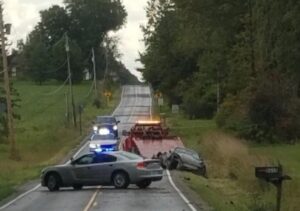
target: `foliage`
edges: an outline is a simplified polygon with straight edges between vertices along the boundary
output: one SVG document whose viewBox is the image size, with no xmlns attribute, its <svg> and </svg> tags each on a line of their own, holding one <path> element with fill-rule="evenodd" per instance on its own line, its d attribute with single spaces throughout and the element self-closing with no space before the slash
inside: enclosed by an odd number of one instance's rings
<svg viewBox="0 0 300 211">
<path fill-rule="evenodd" d="M 148 19 L 147 25 L 143 27 L 146 50 L 141 55 L 141 60 L 145 67 L 141 70 L 145 79 L 152 84 L 154 88 L 162 91 L 171 103 L 182 104 L 188 116 L 194 118 L 206 118 L 219 111 L 216 119 L 219 126 L 236 131 L 241 136 L 255 140 L 275 141 L 279 139 L 287 141 L 298 139 L 300 135 L 295 128 L 300 120 L 297 110 L 300 93 L 300 76 L 299 71 L 300 43 L 299 39 L 300 29 L 300 16 L 298 12 L 300 8 L 300 3 L 292 0 L 284 1 L 278 0 L 273 2 L 253 0 L 248 1 L 194 0 L 185 1 L 175 0 L 149 0 L 146 11 Z"/>
<path fill-rule="evenodd" d="M 102 79 L 104 75 L 106 64 L 106 47 L 111 51 L 117 51 L 117 49 L 112 49 L 113 45 L 105 47 L 103 45 L 105 36 L 111 31 L 118 30 L 125 22 L 127 14 L 121 0 L 92 0 L 88 1 L 82 0 L 64 0 L 65 7 L 55 5 L 47 9 L 40 12 L 41 20 L 29 35 L 25 43 L 20 43 L 19 50 L 18 62 L 24 75 L 33 80 L 41 84 L 50 79 L 54 79 L 62 81 L 66 80 L 68 74 L 67 69 L 65 48 L 66 46 L 66 34 L 69 37 L 70 57 L 72 76 L 74 82 L 81 82 L 83 79 L 83 73 L 86 68 L 93 74 L 93 68 L 91 62 L 91 49 L 95 48 L 95 54 L 97 70 L 97 75 L 98 79 Z M 111 63 L 119 63 L 117 52 L 109 57 Z M 117 45 L 117 39 L 110 42 Z M 125 69 L 126 73 L 129 70 Z"/>
</svg>

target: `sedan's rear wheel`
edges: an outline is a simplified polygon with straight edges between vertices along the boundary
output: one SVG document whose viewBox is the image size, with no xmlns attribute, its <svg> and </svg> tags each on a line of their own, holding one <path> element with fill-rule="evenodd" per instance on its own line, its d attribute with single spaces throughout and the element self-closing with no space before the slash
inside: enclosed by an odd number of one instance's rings
<svg viewBox="0 0 300 211">
<path fill-rule="evenodd" d="M 114 188 L 121 189 L 126 189 L 129 185 L 129 179 L 126 173 L 124 172 L 116 172 L 113 176 L 112 178 L 113 184 L 116 187 Z"/>
<path fill-rule="evenodd" d="M 56 174 L 50 174 L 48 177 L 47 182 L 47 186 L 50 192 L 51 191 L 58 191 L 60 187 L 59 184 L 60 186 L 60 179 L 58 175 Z"/>
<path fill-rule="evenodd" d="M 149 187 L 152 182 L 151 180 L 144 180 L 140 182 L 139 182 L 136 184 L 139 188 L 144 189 L 148 187 Z"/>
</svg>

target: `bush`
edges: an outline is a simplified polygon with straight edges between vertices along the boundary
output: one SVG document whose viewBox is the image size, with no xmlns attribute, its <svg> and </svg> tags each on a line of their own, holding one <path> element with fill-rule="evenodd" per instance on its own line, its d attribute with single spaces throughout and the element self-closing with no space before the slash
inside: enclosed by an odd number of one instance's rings
<svg viewBox="0 0 300 211">
<path fill-rule="evenodd" d="M 209 119 L 213 118 L 214 115 L 216 111 L 217 106 L 216 93 L 216 88 L 212 87 L 205 92 L 203 93 L 202 94 L 201 90 L 197 90 L 197 87 L 193 87 L 187 91 L 185 97 L 183 101 L 183 107 L 185 112 L 188 116 L 191 119 L 195 119 L 202 118 Z"/>
<path fill-rule="evenodd" d="M 252 87 L 252 89 L 245 90 L 236 96 L 228 96 L 224 101 L 216 118 L 216 122 L 219 127 L 234 131 L 243 138 L 254 140 L 258 142 L 274 142 L 283 141 L 288 142 L 296 140 L 300 137 L 300 133 L 298 129 L 300 128 L 300 101 L 297 96 L 296 89 L 293 87 L 289 86 L 290 82 L 289 80 L 280 78 L 282 79 L 278 81 L 270 80 L 265 80 L 257 81 L 256 85 Z"/>
</svg>

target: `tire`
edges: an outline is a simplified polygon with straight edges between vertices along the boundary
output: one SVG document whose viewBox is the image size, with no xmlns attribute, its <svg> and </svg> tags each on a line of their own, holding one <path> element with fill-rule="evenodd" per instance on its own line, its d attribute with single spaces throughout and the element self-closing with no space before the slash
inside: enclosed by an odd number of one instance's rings
<svg viewBox="0 0 300 211">
<path fill-rule="evenodd" d="M 114 173 L 112 177 L 112 182 L 115 187 L 115 188 L 120 189 L 126 189 L 129 185 L 129 180 L 128 175 L 124 172 L 121 171 Z"/>
<path fill-rule="evenodd" d="M 58 175 L 54 173 L 50 174 L 47 178 L 47 186 L 49 190 L 49 191 L 53 192 L 54 191 L 58 191 L 60 187 L 60 179 Z"/>
<path fill-rule="evenodd" d="M 199 168 L 198 170 L 198 174 L 202 176 L 207 178 L 207 173 L 205 165 L 203 168 Z"/>
<path fill-rule="evenodd" d="M 144 180 L 140 182 L 139 181 L 136 185 L 141 189 L 144 189 L 148 187 L 149 187 L 152 182 L 151 180 Z"/>
<path fill-rule="evenodd" d="M 74 185 L 73 184 L 73 189 L 76 190 L 81 190 L 83 186 L 78 184 Z"/>
<path fill-rule="evenodd" d="M 183 166 L 182 160 L 179 158 L 177 160 L 177 167 L 175 167 L 179 170 L 182 170 Z"/>
</svg>

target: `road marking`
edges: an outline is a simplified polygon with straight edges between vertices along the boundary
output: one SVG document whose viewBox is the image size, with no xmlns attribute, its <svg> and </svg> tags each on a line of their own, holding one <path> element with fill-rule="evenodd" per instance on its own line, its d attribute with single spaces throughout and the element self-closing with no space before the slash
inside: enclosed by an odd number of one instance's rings
<svg viewBox="0 0 300 211">
<path fill-rule="evenodd" d="M 192 211 L 197 211 L 197 210 L 191 203 L 184 195 L 175 184 L 173 181 L 173 180 L 169 171 L 168 169 L 167 171 L 167 175 L 170 183 L 179 195 L 183 200 L 189 207 Z"/>
<path fill-rule="evenodd" d="M 92 196 L 90 200 L 86 206 L 83 211 L 89 211 L 92 207 L 97 196 L 100 191 L 101 186 L 98 186 L 97 189 Z"/>
<path fill-rule="evenodd" d="M 189 207 L 191 210 L 192 211 L 197 211 L 197 210 L 185 196 L 175 184 L 173 180 L 169 171 L 170 170 L 166 170 L 168 178 L 169 181 L 172 186 L 176 191 L 178 194 Z M 150 115 L 152 119 L 152 106 L 153 108 L 152 96 L 150 95 L 151 96 L 150 107 Z"/>
<path fill-rule="evenodd" d="M 28 191 L 20 195 L 11 201 L 7 203 L 1 207 L 0 206 L 0 210 L 4 210 L 5 209 L 20 199 L 21 199 L 27 195 L 38 189 L 38 188 L 42 186 L 39 184 L 35 186 L 35 187 Z"/>
<path fill-rule="evenodd" d="M 120 107 L 121 106 L 124 93 L 124 91 L 125 87 L 122 87 L 122 91 L 119 105 L 117 107 L 114 111 L 112 115 L 114 116 L 116 112 Z"/>
<path fill-rule="evenodd" d="M 35 187 L 20 195 L 14 199 L 0 207 L 0 210 L 4 210 L 5 209 L 17 201 L 21 199 L 30 194 L 36 190 L 41 187 L 41 184 L 36 185 Z M 86 146 L 87 146 L 88 142 L 84 144 L 73 156 L 74 157 L 78 156 L 83 150 Z M 70 161 L 68 161 L 64 164 L 66 164 Z"/>
</svg>

